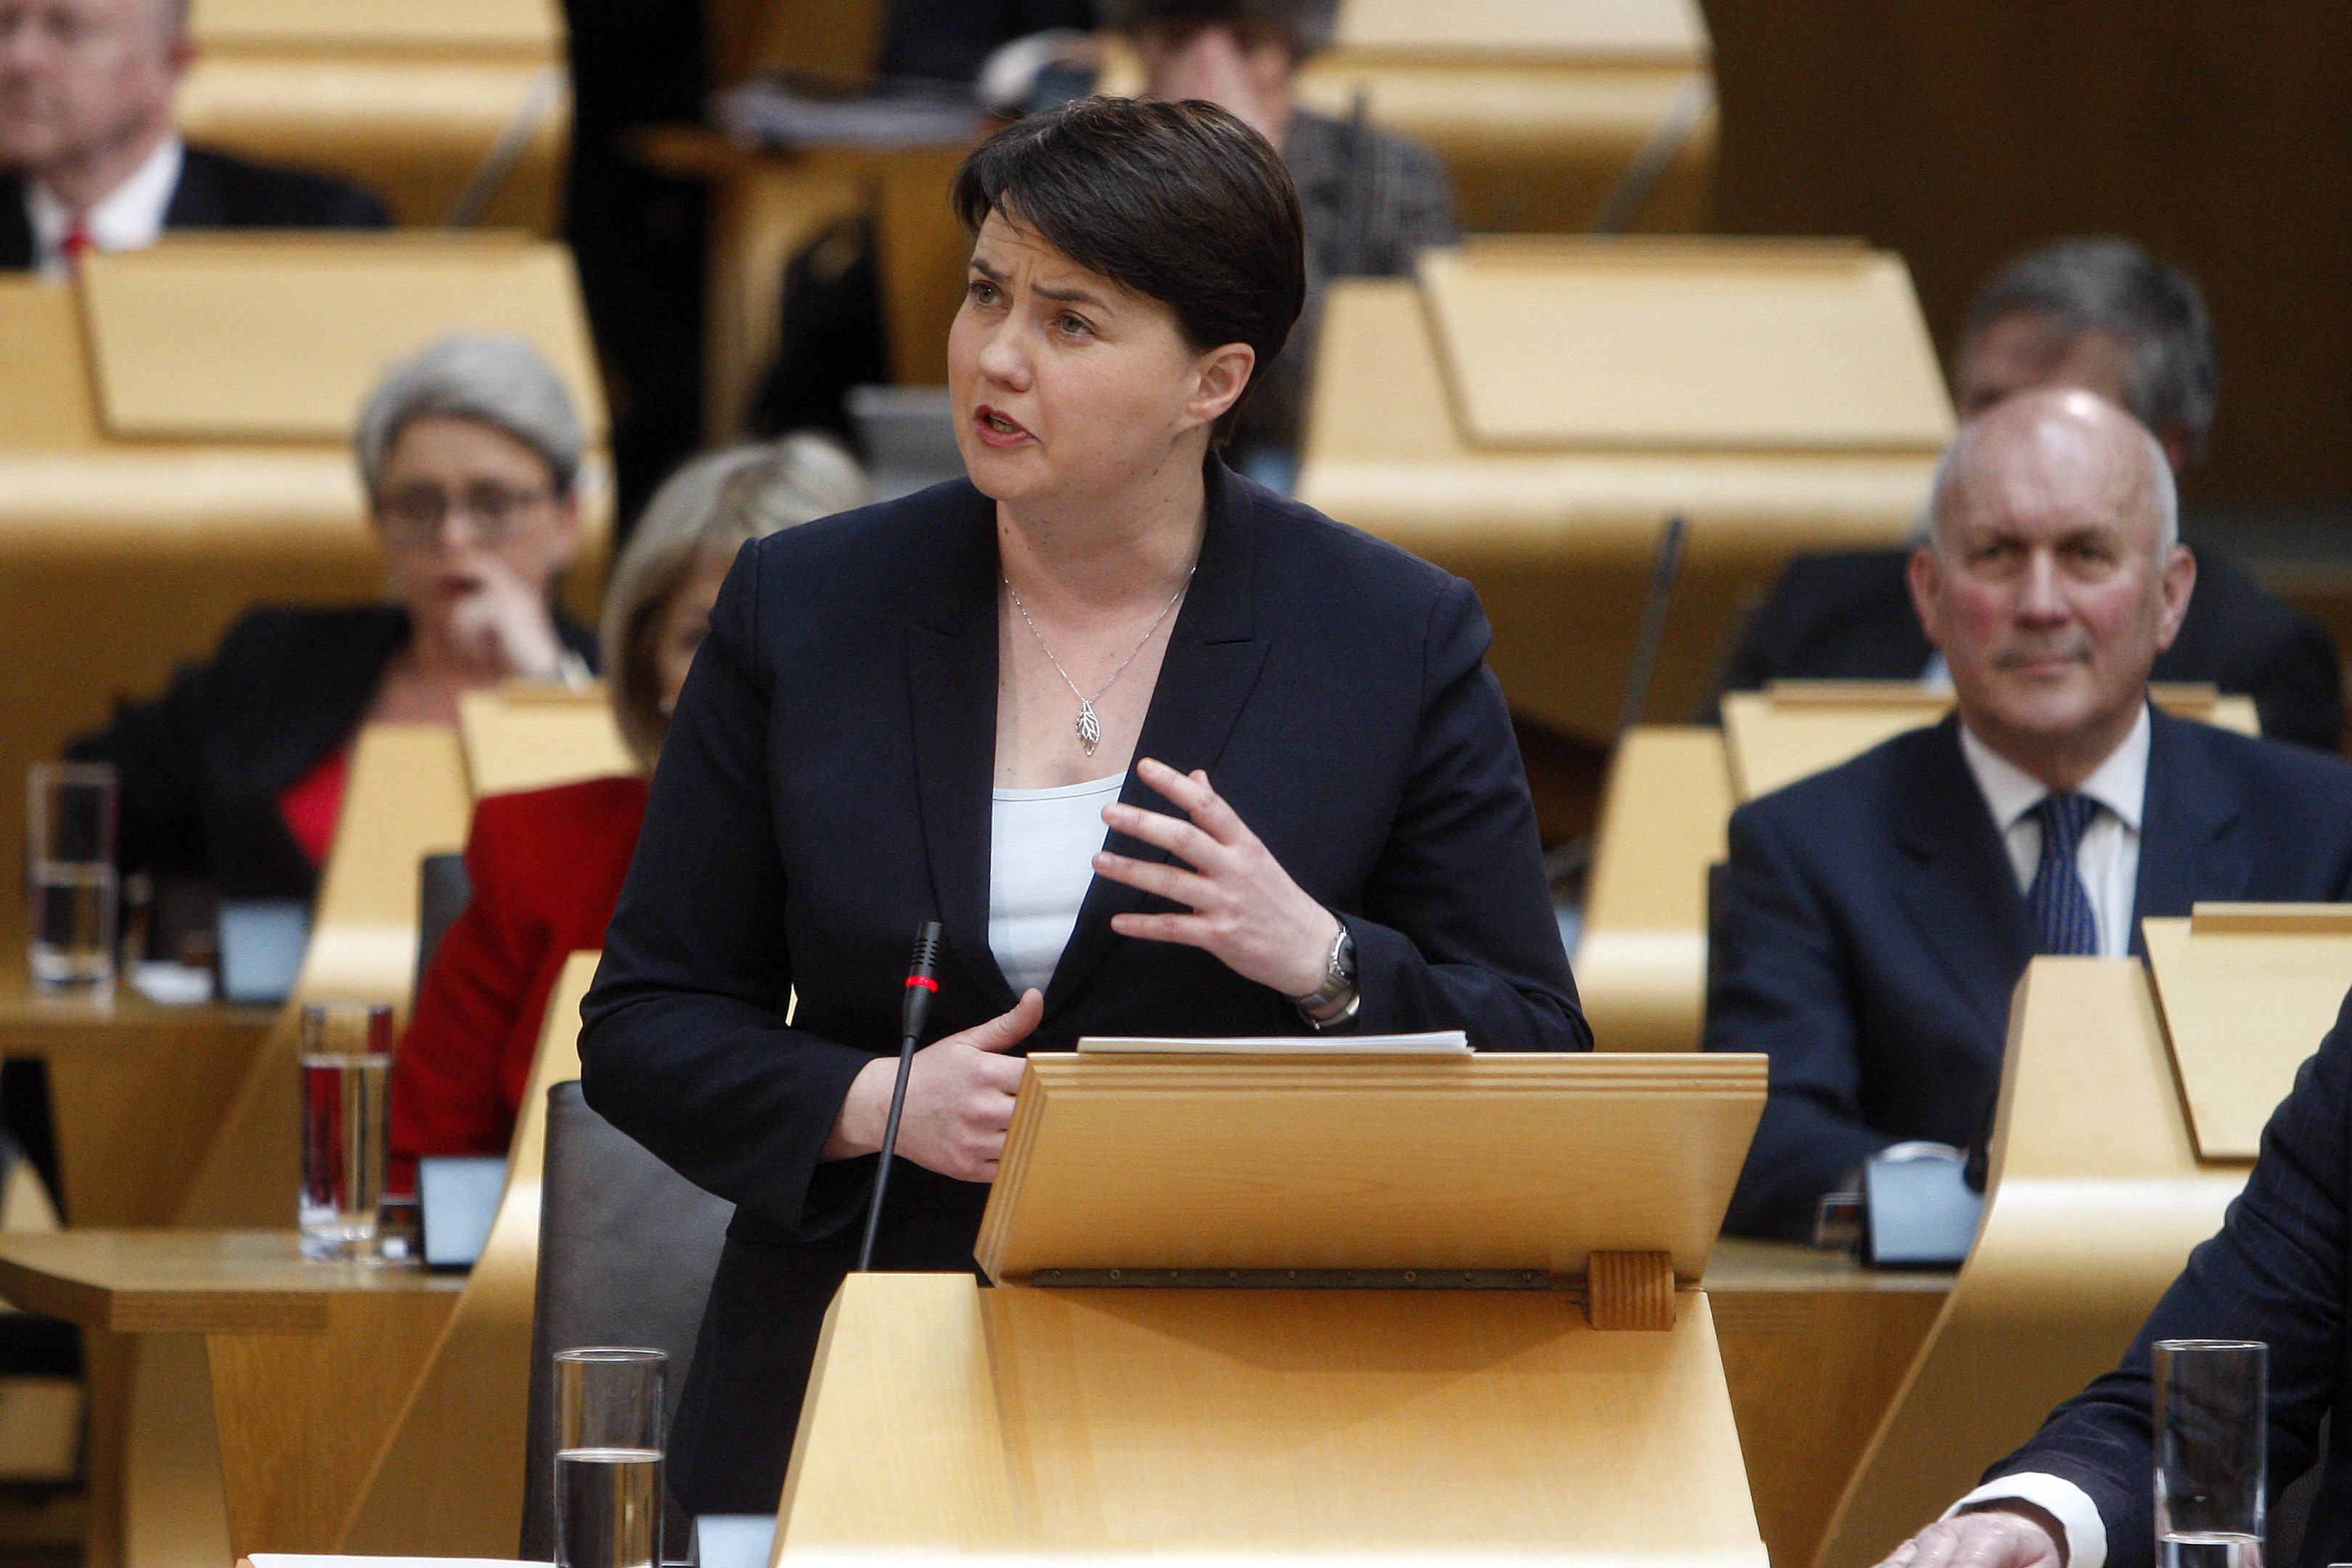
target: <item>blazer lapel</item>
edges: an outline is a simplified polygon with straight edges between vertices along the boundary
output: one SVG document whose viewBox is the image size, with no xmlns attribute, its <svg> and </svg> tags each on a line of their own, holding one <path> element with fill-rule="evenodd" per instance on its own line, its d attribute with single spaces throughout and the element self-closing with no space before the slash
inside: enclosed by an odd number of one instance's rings
<svg viewBox="0 0 2352 1568">
<path fill-rule="evenodd" d="M 1996 1039 L 2005 1039 L 2011 994 L 2034 947 L 2021 895 L 1989 809 L 1960 750 L 1957 718 L 1950 717 L 1917 739 L 1899 794 L 1898 839 L 1915 874 L 1903 879 L 1898 891 L 1925 943 Z"/>
<path fill-rule="evenodd" d="M 182 170 L 163 216 L 166 229 L 197 229 L 225 226 L 227 217 L 227 207 L 221 184 L 220 174 L 213 160 L 200 149 L 184 148 Z"/>
<path fill-rule="evenodd" d="M 1215 770 L 1229 735 L 1256 683 L 1268 647 L 1255 633 L 1253 553 L 1255 506 L 1241 482 L 1213 457 L 1207 467 L 1208 517 L 1198 569 L 1176 621 L 1138 744 L 1137 758 L 1150 757 L 1181 772 Z M 1097 877 L 1088 888 L 1072 937 L 1046 988 L 1045 1005 L 1049 1016 L 1078 989 L 1120 939 L 1108 926 L 1112 915 L 1139 909 L 1148 896 L 1135 889 Z M 1119 799 L 1148 810 L 1172 811 L 1171 804 L 1142 784 L 1130 767 Z M 1140 859 L 1167 861 L 1168 852 L 1115 832 L 1108 837 L 1109 850 Z"/>
<path fill-rule="evenodd" d="M 2238 794 L 2214 765 L 2195 725 L 2152 708 L 2149 753 L 2141 831 L 2130 951 L 2145 957 L 2140 921 L 2148 916 L 2187 916 L 2197 900 L 2229 900 L 2242 898 L 2252 874 L 2252 859 L 2238 831 L 2241 819 Z"/>
<path fill-rule="evenodd" d="M 945 544 L 923 606 L 910 621 L 907 637 L 911 728 L 924 846 L 949 952 L 1001 1012 L 1017 1000 L 995 961 L 988 935 L 992 787 L 997 704 L 996 552 L 992 504 L 972 490 L 940 529 Z"/>
<path fill-rule="evenodd" d="M 34 237 L 26 201 L 26 191 L 23 177 L 12 173 L 0 173 L 0 269 L 21 269 L 32 268 L 36 262 Z"/>
</svg>

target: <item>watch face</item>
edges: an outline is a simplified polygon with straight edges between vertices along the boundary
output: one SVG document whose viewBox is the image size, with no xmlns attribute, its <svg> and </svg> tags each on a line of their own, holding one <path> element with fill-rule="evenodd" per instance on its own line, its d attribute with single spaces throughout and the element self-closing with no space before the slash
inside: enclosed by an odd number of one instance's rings
<svg viewBox="0 0 2352 1568">
<path fill-rule="evenodd" d="M 1351 932 L 1343 928 L 1335 947 L 1332 968 L 1346 980 L 1352 983 L 1357 973 L 1357 958 Z"/>
</svg>

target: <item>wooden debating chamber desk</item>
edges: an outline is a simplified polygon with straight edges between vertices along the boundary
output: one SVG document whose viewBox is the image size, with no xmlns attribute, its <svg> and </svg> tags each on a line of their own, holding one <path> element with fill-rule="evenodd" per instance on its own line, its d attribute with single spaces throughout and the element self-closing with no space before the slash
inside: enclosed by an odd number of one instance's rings
<svg viewBox="0 0 2352 1568">
<path fill-rule="evenodd" d="M 1574 963 L 1582 1004 L 1601 1046 L 1611 1050 L 1694 1049 L 1699 1042 L 1705 1001 L 1709 868 L 1725 858 L 1727 822 L 1733 806 L 1845 761 L 1903 731 L 1938 722 L 1950 707 L 1951 694 L 1908 682 L 1783 682 L 1762 692 L 1727 693 L 1721 705 L 1723 726 L 1638 726 L 1622 738 L 1605 784 L 1580 938 Z M 2169 712 L 2251 734 L 2260 732 L 2252 700 L 2191 684 L 2152 688 L 2151 696 Z"/>
<path fill-rule="evenodd" d="M 0 705 L 0 835 L 21 834 L 24 765 L 56 754 L 71 735 L 104 724 L 117 698 L 157 695 L 179 661 L 204 658 L 244 609 L 257 603 L 370 603 L 383 593 L 383 566 L 347 441 L 362 398 L 390 363 L 456 327 L 520 334 L 534 342 L 572 387 L 592 445 L 582 495 L 588 545 L 566 585 L 567 604 L 592 620 L 610 530 L 603 399 L 568 252 L 557 246 L 501 236 L 173 237 L 150 251 L 90 257 L 73 288 L 30 279 L 0 279 L 0 340 L 9 343 L 10 374 L 0 381 L 0 653 L 9 673 Z M 23 931 L 21 900 L 0 900 L 0 950 Z"/>
<path fill-rule="evenodd" d="M 331 173 L 361 184 L 383 197 L 403 226 L 500 226 L 551 236 L 558 226 L 572 114 L 563 17 L 552 0 L 194 0 L 190 22 L 199 50 L 176 98 L 177 126 L 188 140 L 253 158 Z"/>
<path fill-rule="evenodd" d="M 1663 238 L 1570 239 L 1488 238 L 1424 254 L 1417 280 L 1341 280 L 1328 298 L 1297 490 L 1300 500 L 1465 576 L 1476 585 L 1496 632 L 1490 659 L 1515 710 L 1550 727 L 1604 743 L 1613 740 L 1654 556 L 1664 521 L 1679 514 L 1691 525 L 1649 710 L 1690 714 L 1711 688 L 1739 617 L 1791 552 L 1893 543 L 1910 528 L 1953 423 L 1927 332 L 1901 258 L 1853 243 Z"/>
</svg>

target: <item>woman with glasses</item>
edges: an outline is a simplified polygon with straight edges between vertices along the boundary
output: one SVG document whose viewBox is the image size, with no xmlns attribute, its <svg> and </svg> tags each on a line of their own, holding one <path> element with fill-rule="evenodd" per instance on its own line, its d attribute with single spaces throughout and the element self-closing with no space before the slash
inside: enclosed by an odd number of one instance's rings
<svg viewBox="0 0 2352 1568">
<path fill-rule="evenodd" d="M 158 700 L 121 707 L 110 727 L 75 742 L 68 755 L 119 767 L 122 870 L 203 884 L 223 898 L 311 900 L 340 812 L 350 744 L 370 721 L 455 724 L 459 694 L 515 678 L 583 679 L 593 671 L 593 638 L 555 608 L 552 589 L 582 542 L 575 484 L 583 442 L 580 419 L 559 378 L 535 351 L 520 340 L 451 334 L 391 370 L 365 401 L 353 442 L 386 572 L 386 601 L 366 606 L 252 609 L 232 628 L 209 663 L 184 668 Z"/>
</svg>

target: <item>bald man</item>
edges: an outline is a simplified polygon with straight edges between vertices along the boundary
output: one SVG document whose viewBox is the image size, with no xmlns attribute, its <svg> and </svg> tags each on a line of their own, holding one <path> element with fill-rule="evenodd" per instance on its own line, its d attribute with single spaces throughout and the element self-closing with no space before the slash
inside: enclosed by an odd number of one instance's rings
<svg viewBox="0 0 2352 1568">
<path fill-rule="evenodd" d="M 1938 471 L 1928 532 L 1908 562 L 1908 586 L 1923 627 L 1950 669 L 1956 701 L 1951 717 L 1744 806 L 1731 818 L 1728 867 L 1712 937 L 1706 1048 L 1770 1055 L 1770 1094 L 1726 1226 L 1737 1234 L 1807 1240 L 1819 1200 L 1871 1154 L 1897 1142 L 1981 1144 L 1998 1089 L 2011 992 L 2035 953 L 2138 954 L 2141 917 L 2187 914 L 2196 900 L 2341 900 L 2352 896 L 2352 765 L 2303 748 L 2250 739 L 2158 713 L 2146 697 L 2151 665 L 2177 635 L 2195 582 L 2195 560 L 2179 543 L 2171 469 L 2158 443 L 2127 413 L 2085 391 L 2019 394 L 1964 426 Z"/>
<path fill-rule="evenodd" d="M 390 221 L 380 201 L 353 186 L 317 174 L 262 165 L 184 143 L 173 129 L 173 97 L 195 50 L 186 28 L 186 0 L 0 0 L 0 267 L 60 274 L 85 249 L 124 250 L 152 246 L 165 228 L 381 226 Z"/>
</svg>

